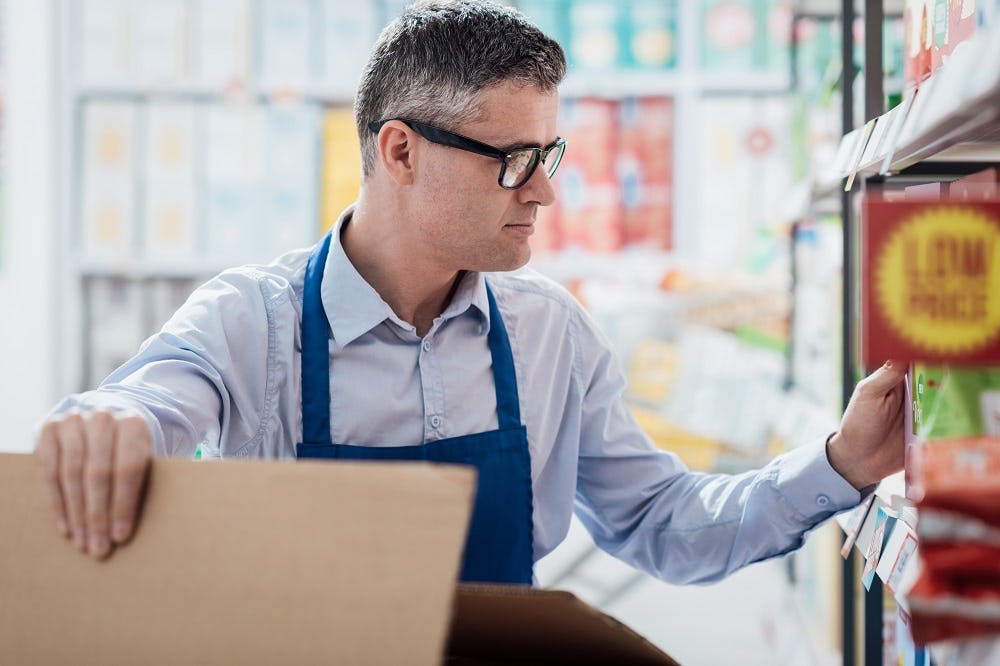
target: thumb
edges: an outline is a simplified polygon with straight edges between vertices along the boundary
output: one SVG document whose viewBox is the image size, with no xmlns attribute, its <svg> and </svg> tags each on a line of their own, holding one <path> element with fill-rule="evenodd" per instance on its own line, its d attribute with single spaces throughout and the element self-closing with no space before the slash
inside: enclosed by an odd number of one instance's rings
<svg viewBox="0 0 1000 666">
<path fill-rule="evenodd" d="M 886 394 L 901 382 L 906 373 L 908 368 L 908 364 L 895 360 L 889 360 L 864 380 L 865 388 L 868 393 L 877 395 Z"/>
</svg>

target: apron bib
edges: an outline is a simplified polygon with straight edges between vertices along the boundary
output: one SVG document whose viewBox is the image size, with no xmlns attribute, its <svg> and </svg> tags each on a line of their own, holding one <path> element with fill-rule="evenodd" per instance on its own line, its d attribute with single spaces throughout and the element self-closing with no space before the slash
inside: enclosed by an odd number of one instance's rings
<svg viewBox="0 0 1000 666">
<path fill-rule="evenodd" d="M 296 454 L 299 459 L 339 459 L 395 461 L 420 461 L 471 465 L 478 470 L 478 484 L 460 577 L 462 581 L 477 582 L 531 584 L 533 572 L 533 506 L 529 449 L 525 427 L 521 423 L 514 366 L 509 339 L 492 293 L 487 286 L 490 315 L 489 347 L 492 359 L 499 426 L 497 430 L 434 441 L 415 446 L 361 446 L 332 443 L 330 421 L 330 363 L 328 324 L 320 288 L 333 231 L 332 229 L 313 251 L 307 264 L 303 296 L 302 341 L 302 397 L 303 441 L 297 445 Z"/>
</svg>

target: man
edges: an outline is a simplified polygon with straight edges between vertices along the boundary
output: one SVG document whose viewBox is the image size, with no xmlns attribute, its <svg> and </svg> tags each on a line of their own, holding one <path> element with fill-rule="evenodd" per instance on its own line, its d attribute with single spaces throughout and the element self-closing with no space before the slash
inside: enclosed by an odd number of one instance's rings
<svg viewBox="0 0 1000 666">
<path fill-rule="evenodd" d="M 622 397 L 625 382 L 607 343 L 579 305 L 560 287 L 524 267 L 537 208 L 554 202 L 551 181 L 566 144 L 556 135 L 557 86 L 566 71 L 563 50 L 511 8 L 468 1 L 426 3 L 410 9 L 382 32 L 364 73 L 355 107 L 363 158 L 363 185 L 357 202 L 317 247 L 285 254 L 269 265 L 228 270 L 201 287 L 155 337 L 96 390 L 64 400 L 40 430 L 36 450 L 59 530 L 96 558 L 105 556 L 133 533 L 142 483 L 152 455 L 191 456 L 199 445 L 206 457 L 367 458 L 460 462 L 477 466 L 480 481 L 462 571 L 463 580 L 531 583 L 533 563 L 562 542 L 574 510 L 601 547 L 648 573 L 676 582 L 715 580 L 746 564 L 798 548 L 805 532 L 835 512 L 858 503 L 861 490 L 902 467 L 901 368 L 888 365 L 860 384 L 836 435 L 783 455 L 762 469 L 736 476 L 689 473 L 675 456 L 656 450 L 631 417 Z"/>
</svg>

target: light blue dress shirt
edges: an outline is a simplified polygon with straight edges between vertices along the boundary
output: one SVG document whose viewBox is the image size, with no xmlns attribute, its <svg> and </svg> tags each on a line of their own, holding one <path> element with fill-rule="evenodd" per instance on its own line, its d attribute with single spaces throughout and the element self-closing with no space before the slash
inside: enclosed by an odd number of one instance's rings
<svg viewBox="0 0 1000 666">
<path fill-rule="evenodd" d="M 335 233 L 321 290 L 331 329 L 331 436 L 334 443 L 374 446 L 412 445 L 498 428 L 487 333 L 491 325 L 485 287 L 488 280 L 508 331 L 514 357 L 521 410 L 529 440 L 534 498 L 534 554 L 537 561 L 564 540 L 574 510 L 600 547 L 638 568 L 671 582 L 705 582 L 719 579 L 746 564 L 798 548 L 806 532 L 836 512 L 858 503 L 860 494 L 828 465 L 824 440 L 802 445 L 760 469 L 734 476 L 690 472 L 675 455 L 658 450 L 638 426 L 624 400 L 625 378 L 605 338 L 574 298 L 559 285 L 529 269 L 497 274 L 465 273 L 450 304 L 421 340 L 413 326 L 401 320 L 354 268 Z M 98 389 L 68 397 L 54 411 L 102 407 L 138 410 L 151 427 L 155 455 L 191 457 L 200 445 L 205 458 L 293 458 L 301 435 L 300 332 L 302 287 L 309 248 L 285 254 L 267 266 L 246 266 L 224 272 L 199 288 L 161 330 L 144 343 L 136 356 L 110 375 Z"/>
</svg>

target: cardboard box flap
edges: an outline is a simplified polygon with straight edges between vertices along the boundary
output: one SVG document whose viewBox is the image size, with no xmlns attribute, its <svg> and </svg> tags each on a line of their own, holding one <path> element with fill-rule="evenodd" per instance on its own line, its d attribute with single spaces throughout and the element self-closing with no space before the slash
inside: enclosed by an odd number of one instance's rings
<svg viewBox="0 0 1000 666">
<path fill-rule="evenodd" d="M 147 664 L 276 664 L 281 663 L 440 664 L 474 489 L 474 472 L 468 468 L 424 464 L 153 461 L 142 520 L 135 538 L 102 563 L 83 555 L 57 534 L 32 455 L 0 454 L 0 663 Z"/>
<path fill-rule="evenodd" d="M 454 615 L 448 643 L 446 663 L 450 665 L 479 664 L 568 664 L 581 665 L 615 664 L 677 666 L 677 662 L 624 624 L 588 605 L 569 592 L 509 586 L 459 584 L 456 596 Z"/>
</svg>

